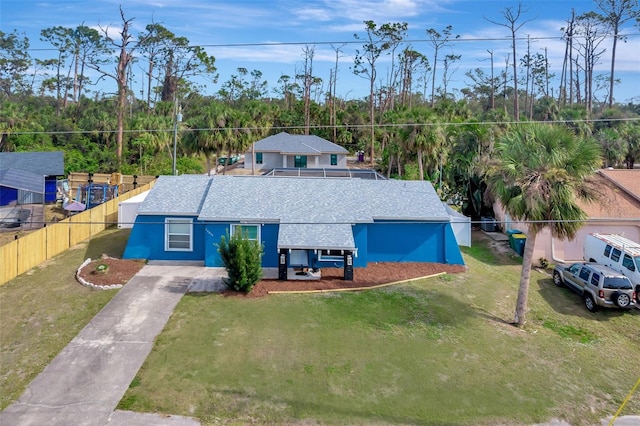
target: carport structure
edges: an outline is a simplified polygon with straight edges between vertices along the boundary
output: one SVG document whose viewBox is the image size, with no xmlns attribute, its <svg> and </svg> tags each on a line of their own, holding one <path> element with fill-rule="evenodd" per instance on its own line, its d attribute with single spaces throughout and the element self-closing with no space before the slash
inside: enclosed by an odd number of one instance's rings
<svg viewBox="0 0 640 426">
<path fill-rule="evenodd" d="M 64 176 L 64 155 L 62 151 L 52 152 L 0 152 L 0 206 L 14 204 L 37 204 L 56 201 L 57 192 L 56 181 L 58 176 Z"/>
</svg>

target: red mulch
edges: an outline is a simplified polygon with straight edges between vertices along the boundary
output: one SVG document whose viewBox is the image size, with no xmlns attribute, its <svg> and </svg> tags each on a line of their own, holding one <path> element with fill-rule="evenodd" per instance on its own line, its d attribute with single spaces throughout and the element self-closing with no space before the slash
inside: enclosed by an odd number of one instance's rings
<svg viewBox="0 0 640 426">
<path fill-rule="evenodd" d="M 321 280 L 296 280 L 282 281 L 271 279 L 265 279 L 258 282 L 249 294 L 245 294 L 232 291 L 225 292 L 225 296 L 263 297 L 272 291 L 295 291 L 328 290 L 352 288 L 363 288 L 400 281 L 428 276 L 439 273 L 458 273 L 463 272 L 467 269 L 461 265 L 449 265 L 437 263 L 391 263 L 382 262 L 378 263 L 371 263 L 365 268 L 354 268 L 354 281 L 343 281 L 343 268 L 321 268 Z"/>
<path fill-rule="evenodd" d="M 321 268 L 321 280 L 303 280 L 281 281 L 273 279 L 265 279 L 258 282 L 250 293 L 246 294 L 230 290 L 223 293 L 228 297 L 264 297 L 271 291 L 294 291 L 327 290 L 353 288 L 363 288 L 400 281 L 428 276 L 439 273 L 460 273 L 466 270 L 464 266 L 435 263 L 393 263 L 382 262 L 378 263 L 371 263 L 365 268 L 354 268 L 354 281 L 343 281 L 343 268 Z M 125 284 L 145 265 L 144 261 L 119 259 L 104 257 L 91 262 L 82 269 L 80 276 L 85 280 L 95 285 L 102 285 Z M 106 273 L 98 273 L 95 268 L 100 264 L 109 265 Z"/>
<path fill-rule="evenodd" d="M 120 285 L 126 284 L 146 263 L 140 260 L 129 260 L 107 257 L 103 256 L 102 258 L 93 260 L 80 271 L 79 276 L 88 282 L 97 286 Z M 101 264 L 106 264 L 108 267 L 105 273 L 96 271 L 96 267 Z"/>
</svg>

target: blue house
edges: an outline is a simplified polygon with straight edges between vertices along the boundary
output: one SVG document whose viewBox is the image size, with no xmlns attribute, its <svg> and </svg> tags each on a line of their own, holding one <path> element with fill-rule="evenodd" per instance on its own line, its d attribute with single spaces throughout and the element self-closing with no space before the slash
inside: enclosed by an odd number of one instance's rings
<svg viewBox="0 0 640 426">
<path fill-rule="evenodd" d="M 56 183 L 57 177 L 64 175 L 64 154 L 61 150 L 51 152 L 0 152 L 0 206 L 5 206 L 12 203 L 21 204 L 30 204 L 56 201 L 57 189 Z"/>
<path fill-rule="evenodd" d="M 217 246 L 222 236 L 240 231 L 264 245 L 262 264 L 264 275 L 286 279 L 291 269 L 304 268 L 315 271 L 324 267 L 344 267 L 346 279 L 353 279 L 353 267 L 364 267 L 370 262 L 433 262 L 451 264 L 464 264 L 453 231 L 450 217 L 429 181 L 369 180 L 363 179 L 245 176 L 161 176 L 141 205 L 123 257 L 153 260 L 198 261 L 209 267 L 223 267 Z"/>
</svg>

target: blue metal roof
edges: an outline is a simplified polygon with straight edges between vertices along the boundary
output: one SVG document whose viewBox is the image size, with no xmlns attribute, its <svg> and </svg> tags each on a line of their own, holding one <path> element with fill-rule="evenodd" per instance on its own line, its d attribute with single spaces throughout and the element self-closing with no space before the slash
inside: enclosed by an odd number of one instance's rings
<svg viewBox="0 0 640 426">
<path fill-rule="evenodd" d="M 254 150 L 260 152 L 276 152 L 289 155 L 310 155 L 331 154 L 347 154 L 348 152 L 345 148 L 317 136 L 313 135 L 291 135 L 285 132 L 283 132 L 270 136 L 254 143 Z M 247 152 L 251 152 L 250 148 Z"/>
<path fill-rule="evenodd" d="M 50 152 L 0 152 L 0 170 L 13 169 L 29 172 L 42 176 L 64 176 L 64 153 L 61 151 L 52 151 Z"/>
<path fill-rule="evenodd" d="M 45 176 L 25 171 L 11 168 L 9 169 L 0 170 L 0 185 L 9 188 L 27 191 L 40 194 L 44 194 L 45 190 Z"/>
</svg>

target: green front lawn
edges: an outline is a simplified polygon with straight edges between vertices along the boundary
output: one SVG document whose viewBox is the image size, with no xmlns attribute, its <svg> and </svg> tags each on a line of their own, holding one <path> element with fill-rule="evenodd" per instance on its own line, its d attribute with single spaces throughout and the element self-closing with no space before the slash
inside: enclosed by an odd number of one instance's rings
<svg viewBox="0 0 640 426">
<path fill-rule="evenodd" d="M 280 424 L 284 423 L 363 424 L 530 424 L 560 417 L 575 425 L 596 423 L 601 418 L 614 414 L 637 380 L 640 361 L 640 312 L 601 311 L 594 315 L 585 310 L 579 297 L 565 289 L 555 288 L 548 274 L 532 272 L 528 323 L 522 331 L 507 324 L 512 319 L 520 268 L 517 257 L 494 254 L 482 239 L 464 251 L 469 270 L 466 274 L 440 277 L 376 291 L 312 295 L 274 295 L 258 299 L 233 298 L 220 295 L 188 295 L 183 298 L 119 407 L 136 411 L 151 411 L 199 417 L 205 424 Z M 640 412 L 640 394 L 633 397 L 622 414 Z"/>
<path fill-rule="evenodd" d="M 86 258 L 96 259 L 103 254 L 118 257 L 122 255 L 130 230 L 118 230 L 114 228 L 105 231 L 90 240 L 80 244 L 49 260 L 5 284 L 0 286 L 0 410 L 19 398 L 29 384 L 45 367 L 114 296 L 118 290 L 94 290 L 83 286 L 75 280 L 75 271 Z"/>
</svg>

